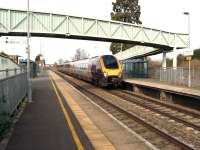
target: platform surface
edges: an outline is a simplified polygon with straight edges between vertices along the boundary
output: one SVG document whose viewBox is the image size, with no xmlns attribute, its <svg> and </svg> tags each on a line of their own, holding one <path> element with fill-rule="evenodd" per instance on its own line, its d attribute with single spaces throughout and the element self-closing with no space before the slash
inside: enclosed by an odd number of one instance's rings
<svg viewBox="0 0 200 150">
<path fill-rule="evenodd" d="M 51 82 L 46 71 L 37 78 L 33 80 L 33 103 L 28 103 L 19 121 L 16 123 L 13 134 L 9 142 L 6 150 L 65 150 L 67 149 L 72 150 L 76 150 L 78 146 L 72 136 L 72 133 L 68 125 L 64 116 L 61 108 L 57 100 L 57 97 Z M 82 143 L 83 143 L 84 149 L 94 149 L 90 142 L 86 137 L 82 131 L 81 133 L 81 129 L 76 129 L 79 130 L 79 137 Z M 69 116 L 72 117 L 74 116 Z M 80 125 L 75 125 L 78 126 Z"/>
<path fill-rule="evenodd" d="M 71 95 L 76 94 L 79 92 L 73 88 L 72 87 L 72 86 L 62 78 L 52 71 L 49 71 L 49 75 L 54 82 L 57 87 L 59 91 L 63 96 L 66 102 L 67 102 L 71 109 L 73 113 L 76 117 L 82 128 L 86 134 L 93 146 L 95 150 L 116 150 L 115 146 L 112 143 L 104 134 L 97 126 L 85 112 L 82 108 L 77 101 L 79 100 L 83 101 L 84 100 L 84 96 L 83 95 L 74 97 Z M 95 115 L 96 118 L 99 115 Z"/>
<path fill-rule="evenodd" d="M 125 82 L 137 85 L 148 87 L 156 89 L 160 89 L 166 91 L 174 93 L 180 93 L 181 95 L 185 95 L 199 98 L 200 100 L 200 90 L 192 88 L 182 87 L 183 86 L 170 85 L 168 84 L 155 82 L 150 80 L 140 79 L 135 79 L 131 78 L 133 79 L 124 79 L 124 83 Z"/>
<path fill-rule="evenodd" d="M 124 125 L 120 123 L 115 119 L 107 112 L 102 109 L 97 105 L 89 98 L 79 92 L 74 88 L 67 82 L 62 78 L 52 72 L 50 72 L 50 74 L 54 80 L 60 91 L 68 102 L 72 109 L 74 113 L 77 117 L 82 127 L 96 150 L 115 150 L 113 149 L 122 150 L 151 150 L 155 148 L 150 144 L 150 143 L 145 140 L 140 138 L 140 136 L 136 134 L 130 129 L 129 129 Z M 88 86 L 89 83 L 82 81 L 82 86 Z M 78 106 L 79 107 L 81 108 L 77 111 Z M 93 88 L 99 88 L 94 86 Z M 72 78 L 68 76 L 67 78 Z M 71 100 L 69 99 L 73 99 L 73 101 Z"/>
</svg>

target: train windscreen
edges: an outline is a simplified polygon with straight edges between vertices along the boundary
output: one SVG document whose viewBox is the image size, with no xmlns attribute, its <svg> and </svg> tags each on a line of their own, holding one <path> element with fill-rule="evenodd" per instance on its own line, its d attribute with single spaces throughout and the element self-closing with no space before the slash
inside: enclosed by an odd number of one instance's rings
<svg viewBox="0 0 200 150">
<path fill-rule="evenodd" d="M 111 55 L 107 55 L 103 56 L 103 61 L 106 68 L 111 69 L 117 69 L 118 68 L 118 64 L 116 58 Z"/>
</svg>

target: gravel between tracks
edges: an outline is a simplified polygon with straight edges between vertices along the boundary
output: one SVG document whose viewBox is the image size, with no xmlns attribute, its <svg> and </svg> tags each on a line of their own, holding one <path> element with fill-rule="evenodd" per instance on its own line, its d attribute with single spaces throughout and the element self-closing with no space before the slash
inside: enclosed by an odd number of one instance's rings
<svg viewBox="0 0 200 150">
<path fill-rule="evenodd" d="M 102 89 L 95 87 L 94 86 L 90 84 L 67 76 L 68 80 L 71 80 L 83 88 L 106 100 L 107 102 L 111 103 L 116 106 L 125 110 L 138 116 L 153 126 L 162 130 L 174 137 L 187 144 L 195 146 L 194 147 L 194 149 L 199 149 L 200 147 L 200 136 L 199 131 L 193 129 L 185 126 L 184 124 L 180 123 L 177 122 L 170 118 L 154 112 L 150 110 L 140 106 L 132 103 L 114 95 Z M 178 147 L 174 146 L 174 147 L 169 144 L 169 140 L 164 142 L 160 139 L 153 140 L 154 135 L 152 133 L 152 137 L 148 135 L 150 133 L 146 133 L 148 138 L 152 138 L 152 143 L 155 144 L 154 142 L 160 140 L 160 144 L 161 143 L 169 146 L 164 148 L 160 146 L 157 148 L 163 149 L 167 148 L 168 149 L 178 149 Z M 114 117 L 125 121 L 122 121 L 126 124 L 130 124 L 134 126 L 133 127 L 129 127 L 134 130 L 138 125 L 134 125 L 134 123 L 131 124 L 131 119 L 127 118 L 122 115 L 119 114 Z M 136 130 L 141 133 L 144 132 L 144 137 L 145 135 L 145 131 L 143 131 L 142 127 L 140 132 L 138 128 Z M 103 107 L 107 107 L 109 106 L 105 106 Z"/>
</svg>

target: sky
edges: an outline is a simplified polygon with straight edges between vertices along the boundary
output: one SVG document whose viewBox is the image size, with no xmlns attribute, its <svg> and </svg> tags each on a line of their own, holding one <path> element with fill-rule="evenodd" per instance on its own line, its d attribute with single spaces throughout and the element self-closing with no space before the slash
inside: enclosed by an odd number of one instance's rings
<svg viewBox="0 0 200 150">
<path fill-rule="evenodd" d="M 141 7 L 141 19 L 143 26 L 173 32 L 187 33 L 188 31 L 187 17 L 183 15 L 183 12 L 186 11 L 190 12 L 191 16 L 191 46 L 193 49 L 200 48 L 200 40 L 199 36 L 200 32 L 200 21 L 198 21 L 200 14 L 199 4 L 198 0 L 143 0 L 138 0 Z M 59 39 L 49 38 L 37 38 L 33 37 L 35 38 L 31 38 L 31 59 L 34 60 L 35 56 L 41 52 L 44 56 L 47 63 L 53 63 L 60 58 L 66 60 L 70 60 L 73 56 L 76 49 L 80 48 L 84 49 L 88 52 L 90 56 L 94 56 L 104 54 L 111 54 L 109 50 L 110 44 L 109 42 L 86 41 L 80 40 Z M 30 0 L 30 10 L 69 15 L 86 17 L 102 19 L 110 20 L 110 14 L 112 10 L 112 2 L 116 0 Z M 0 37 L 0 51 L 2 50 L 10 54 L 18 54 L 25 57 L 26 56 L 25 49 L 25 37 L 9 37 L 9 41 L 15 41 L 15 43 L 5 44 L 5 37 Z M 0 0 L 0 7 L 2 8 L 19 9 L 26 10 L 27 4 L 27 0 Z M 151 57 L 156 59 L 160 58 L 160 54 L 159 56 Z"/>
</svg>

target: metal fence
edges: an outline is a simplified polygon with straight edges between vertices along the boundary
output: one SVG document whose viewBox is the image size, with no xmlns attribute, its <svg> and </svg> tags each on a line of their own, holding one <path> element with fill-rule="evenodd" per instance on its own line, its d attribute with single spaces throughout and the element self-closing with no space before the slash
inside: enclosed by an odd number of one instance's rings
<svg viewBox="0 0 200 150">
<path fill-rule="evenodd" d="M 126 60 L 122 62 L 123 68 L 123 78 L 147 78 L 148 74 L 148 68 L 147 61 L 145 61 L 142 59 L 128 59 L 130 60 Z"/>
<path fill-rule="evenodd" d="M 5 78 L 13 76 L 21 73 L 25 72 L 25 69 L 21 68 L 13 68 L 15 69 L 10 69 L 0 70 L 0 80 Z"/>
<path fill-rule="evenodd" d="M 14 112 L 19 104 L 23 99 L 26 95 L 27 91 L 27 76 L 26 72 L 22 72 L 18 73 L 17 71 L 13 73 L 16 74 L 11 76 L 11 72 L 9 72 L 9 76 L 5 77 L 7 78 L 0 79 L 0 121 L 2 121 L 2 117 L 9 116 Z M 2 70 L 1 73 L 3 72 Z"/>
<path fill-rule="evenodd" d="M 188 86 L 188 82 L 189 70 L 184 68 L 175 68 L 177 69 L 171 68 L 164 68 L 166 69 L 160 68 L 162 69 L 157 69 L 153 71 L 149 71 L 152 73 L 148 76 L 151 78 L 165 83 L 179 85 L 184 86 Z M 200 69 L 191 69 L 191 85 L 192 87 L 196 87 L 200 88 Z"/>
</svg>

